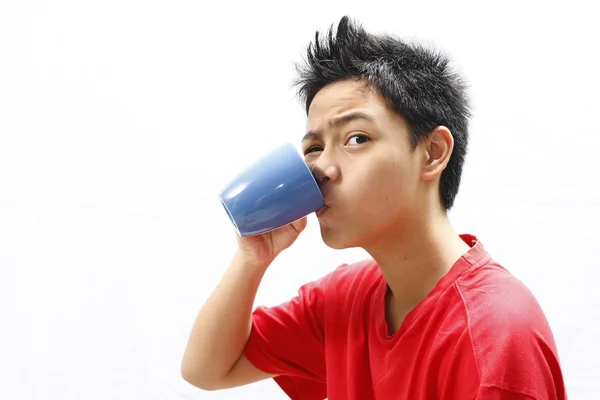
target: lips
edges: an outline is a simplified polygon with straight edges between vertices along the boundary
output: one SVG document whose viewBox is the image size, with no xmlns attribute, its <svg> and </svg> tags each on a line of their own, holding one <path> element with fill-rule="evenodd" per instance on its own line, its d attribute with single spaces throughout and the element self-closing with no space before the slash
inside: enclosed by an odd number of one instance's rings
<svg viewBox="0 0 600 400">
<path fill-rule="evenodd" d="M 316 211 L 316 216 L 319 217 L 324 213 L 330 208 L 326 205 Z"/>
</svg>

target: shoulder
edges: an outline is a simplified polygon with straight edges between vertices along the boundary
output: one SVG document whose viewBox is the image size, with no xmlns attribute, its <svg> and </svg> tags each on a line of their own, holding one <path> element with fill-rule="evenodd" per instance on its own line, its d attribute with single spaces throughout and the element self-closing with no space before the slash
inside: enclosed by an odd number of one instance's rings
<svg viewBox="0 0 600 400">
<path fill-rule="evenodd" d="M 339 266 L 332 272 L 332 278 L 337 281 L 343 282 L 344 281 L 348 281 L 363 280 L 371 278 L 376 278 L 381 275 L 380 270 L 376 262 L 372 258 L 367 258 L 351 263 L 346 263 Z"/>
<path fill-rule="evenodd" d="M 554 338 L 547 320 L 537 300 L 527 286 L 497 263 L 492 261 L 468 272 L 456 281 L 456 287 L 461 297 L 467 317 L 466 335 L 469 339 L 462 343 L 469 347 L 479 374 L 480 384 L 521 391 L 537 398 L 544 398 L 545 393 L 560 391 L 562 379 Z"/>
<path fill-rule="evenodd" d="M 536 332 L 540 332 L 546 336 L 551 336 L 550 328 L 541 307 L 533 294 L 526 285 L 500 265 L 493 261 L 490 261 L 484 265 L 467 272 L 456 281 L 456 286 L 463 302 L 468 319 L 469 328 L 473 336 L 485 335 L 487 338 L 493 332 L 496 339 L 511 339 Z"/>
<path fill-rule="evenodd" d="M 365 259 L 348 264 L 342 264 L 329 274 L 327 279 L 328 289 L 334 292 L 342 292 L 351 291 L 355 292 L 369 287 L 383 279 L 379 266 L 373 259 Z"/>
<path fill-rule="evenodd" d="M 298 295 L 293 299 L 305 299 L 310 302 L 319 303 L 336 299 L 340 299 L 352 294 L 353 298 L 357 295 L 362 295 L 366 289 L 372 287 L 383 278 L 380 270 L 374 259 L 365 259 L 351 263 L 345 263 L 338 266 L 332 271 L 318 279 L 303 284 L 298 291 Z"/>
</svg>

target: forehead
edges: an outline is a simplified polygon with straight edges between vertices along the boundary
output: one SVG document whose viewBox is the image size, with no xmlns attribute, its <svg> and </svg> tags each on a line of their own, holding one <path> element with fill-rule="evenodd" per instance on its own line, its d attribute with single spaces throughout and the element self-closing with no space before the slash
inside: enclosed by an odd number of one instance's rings
<svg viewBox="0 0 600 400">
<path fill-rule="evenodd" d="M 381 118 L 388 111 L 384 100 L 378 92 L 364 81 L 347 80 L 328 85 L 319 91 L 314 98 L 309 108 L 307 124 L 309 128 L 325 123 L 329 120 L 347 111 L 358 109 L 365 110 L 377 118 Z"/>
</svg>

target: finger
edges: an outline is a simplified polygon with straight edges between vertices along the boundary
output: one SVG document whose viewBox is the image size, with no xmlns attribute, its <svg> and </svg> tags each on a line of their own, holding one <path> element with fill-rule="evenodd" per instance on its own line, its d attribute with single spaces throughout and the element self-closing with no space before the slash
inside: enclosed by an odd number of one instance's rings
<svg viewBox="0 0 600 400">
<path fill-rule="evenodd" d="M 300 233 L 306 228 L 307 224 L 307 217 L 304 217 L 291 223 L 292 228 L 298 233 Z"/>
</svg>

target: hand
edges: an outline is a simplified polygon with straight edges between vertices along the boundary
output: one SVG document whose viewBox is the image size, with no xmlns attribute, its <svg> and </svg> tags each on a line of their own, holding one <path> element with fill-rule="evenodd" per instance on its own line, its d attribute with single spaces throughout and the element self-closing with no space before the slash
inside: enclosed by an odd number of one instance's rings
<svg viewBox="0 0 600 400">
<path fill-rule="evenodd" d="M 261 265 L 268 266 L 275 258 L 278 254 L 293 244 L 299 235 L 305 228 L 307 224 L 307 216 L 296 221 L 272 231 L 257 235 L 248 237 L 237 237 L 239 250 L 246 259 L 248 261 L 257 265 Z"/>
</svg>

